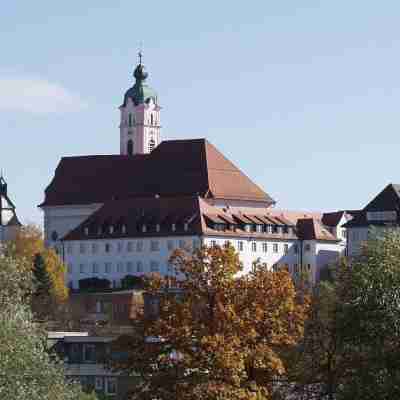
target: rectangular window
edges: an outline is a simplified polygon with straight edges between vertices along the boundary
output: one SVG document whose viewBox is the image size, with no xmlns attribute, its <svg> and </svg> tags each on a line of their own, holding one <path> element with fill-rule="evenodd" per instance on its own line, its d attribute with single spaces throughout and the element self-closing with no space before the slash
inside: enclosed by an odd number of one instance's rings
<svg viewBox="0 0 400 400">
<path fill-rule="evenodd" d="M 95 379 L 95 390 L 98 391 L 103 391 L 103 377 L 100 377 L 96 376 Z"/>
<path fill-rule="evenodd" d="M 119 273 L 123 273 L 124 271 L 123 264 L 122 262 L 118 262 L 117 267 L 117 272 Z"/>
<path fill-rule="evenodd" d="M 136 244 L 136 251 L 138 252 L 142 252 L 143 250 L 143 243 L 142 241 L 138 241 Z"/>
<path fill-rule="evenodd" d="M 279 249 L 279 247 L 278 243 L 274 243 L 273 246 L 273 251 L 274 253 L 278 253 Z"/>
<path fill-rule="evenodd" d="M 93 254 L 97 253 L 98 249 L 98 247 L 97 243 L 93 243 L 92 246 L 92 253 L 95 253 Z"/>
<path fill-rule="evenodd" d="M 133 272 L 133 266 L 132 262 L 127 262 L 126 267 L 127 273 L 129 273 Z"/>
<path fill-rule="evenodd" d="M 68 244 L 67 248 L 67 252 L 68 254 L 72 254 L 73 252 L 73 246 L 72 244 Z"/>
<path fill-rule="evenodd" d="M 297 274 L 298 272 L 298 264 L 294 264 L 293 266 L 293 270 L 294 274 Z"/>
<path fill-rule="evenodd" d="M 311 264 L 307 264 L 307 268 L 309 272 L 311 269 Z"/>
<path fill-rule="evenodd" d="M 243 241 L 238 241 L 238 249 L 239 251 L 243 251 L 244 247 L 243 245 Z"/>
<path fill-rule="evenodd" d="M 111 244 L 107 243 L 105 245 L 105 252 L 107 253 L 111 252 Z"/>
<path fill-rule="evenodd" d="M 174 241 L 170 240 L 168 240 L 167 243 L 167 249 L 171 251 L 174 250 Z"/>
<path fill-rule="evenodd" d="M 86 252 L 86 247 L 85 243 L 80 243 L 80 253 L 83 254 Z"/>
<path fill-rule="evenodd" d="M 256 227 L 256 232 L 261 233 L 262 233 L 262 229 L 263 231 L 262 226 L 262 225 L 257 224 Z"/>
<path fill-rule="evenodd" d="M 211 242 L 211 246 L 213 247 L 217 247 L 215 246 L 217 245 L 215 240 L 212 240 Z"/>
<path fill-rule="evenodd" d="M 304 248 L 306 252 L 309 252 L 311 249 L 311 245 L 307 243 L 308 244 L 305 244 Z"/>
<path fill-rule="evenodd" d="M 128 242 L 127 245 L 127 250 L 128 252 L 132 252 L 133 250 L 133 244 L 132 242 Z"/>
<path fill-rule="evenodd" d="M 85 269 L 85 264 L 80 264 L 80 273 L 82 274 L 86 272 Z"/>
<path fill-rule="evenodd" d="M 200 240 L 198 239 L 193 239 L 192 242 L 193 249 L 199 249 L 200 247 Z"/>
<path fill-rule="evenodd" d="M 108 395 L 116 395 L 117 393 L 117 383 L 116 378 L 106 378 L 105 393 Z"/>
<path fill-rule="evenodd" d="M 185 249 L 186 245 L 185 241 L 183 240 L 179 240 L 179 248 L 181 249 Z"/>
<path fill-rule="evenodd" d="M 95 363 L 96 359 L 95 358 L 95 345 L 93 344 L 83 344 L 83 361 L 87 363 Z"/>
<path fill-rule="evenodd" d="M 289 250 L 289 245 L 288 244 L 284 244 L 284 254 L 288 254 Z"/>
<path fill-rule="evenodd" d="M 68 266 L 68 274 L 72 274 L 73 272 L 73 266 L 74 265 L 70 264 Z"/>
<path fill-rule="evenodd" d="M 136 265 L 137 272 L 142 272 L 144 271 L 143 264 L 141 261 L 138 261 Z"/>
<path fill-rule="evenodd" d="M 255 252 L 257 251 L 257 243 L 256 242 L 252 242 L 251 248 L 252 246 L 252 251 Z"/>
<path fill-rule="evenodd" d="M 105 263 L 105 273 L 111 273 L 112 269 L 112 264 L 110 262 L 106 262 L 108 263 Z"/>
<path fill-rule="evenodd" d="M 298 254 L 298 245 L 296 244 L 294 244 L 293 249 L 295 254 Z"/>
<path fill-rule="evenodd" d="M 156 261 L 151 261 L 150 266 L 150 271 L 153 272 L 158 272 L 159 270 L 159 263 Z"/>
<path fill-rule="evenodd" d="M 268 249 L 268 245 L 267 242 L 263 242 L 262 247 L 263 252 L 266 253 L 267 253 Z"/>
<path fill-rule="evenodd" d="M 288 234 L 289 232 L 289 227 L 288 226 L 284 226 L 283 228 L 283 232 L 284 234 Z"/>
<path fill-rule="evenodd" d="M 277 225 L 273 225 L 272 228 L 272 233 L 274 233 L 274 234 L 278 233 L 278 226 Z"/>
<path fill-rule="evenodd" d="M 118 242 L 117 247 L 118 252 L 122 252 L 123 250 L 123 242 Z"/>
<path fill-rule="evenodd" d="M 154 251 L 158 251 L 160 250 L 159 241 L 151 241 L 150 246 L 150 250 L 154 252 Z"/>
<path fill-rule="evenodd" d="M 92 268 L 93 273 L 95 274 L 99 272 L 98 264 L 97 263 L 93 263 Z"/>
</svg>

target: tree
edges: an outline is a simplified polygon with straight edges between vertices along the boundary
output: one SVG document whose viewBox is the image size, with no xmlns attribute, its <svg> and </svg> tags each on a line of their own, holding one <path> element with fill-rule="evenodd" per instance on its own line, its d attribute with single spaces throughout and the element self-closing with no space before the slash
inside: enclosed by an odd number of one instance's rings
<svg viewBox="0 0 400 400">
<path fill-rule="evenodd" d="M 391 399 L 400 398 L 400 235 L 392 231 L 387 231 L 381 235 L 372 235 L 363 248 L 360 256 L 348 262 L 342 260 L 337 267 L 332 282 L 325 282 L 316 290 L 312 301 L 310 317 L 306 324 L 304 338 L 300 343 L 292 357 L 288 380 L 294 384 L 305 399 L 335 399 L 339 400 L 362 399 Z"/>
<path fill-rule="evenodd" d="M 17 233 L 16 237 L 10 241 L 6 245 L 6 252 L 10 257 L 17 258 L 15 257 L 27 259 L 28 263 L 25 263 L 27 267 L 33 263 L 35 256 L 43 251 L 44 247 L 43 237 L 41 229 L 37 225 L 29 224 L 31 225 L 21 226 Z"/>
<path fill-rule="evenodd" d="M 56 309 L 60 306 L 64 304 L 68 297 L 68 290 L 65 285 L 65 267 L 61 260 L 53 249 L 45 248 L 42 233 L 39 227 L 32 225 L 22 226 L 15 239 L 7 243 L 4 253 L 11 257 L 26 260 L 23 263 L 28 269 L 35 270 L 35 261 L 45 265 L 40 266 L 42 269 L 40 273 L 43 278 L 45 270 L 50 279 L 51 284 L 49 290 L 51 298 L 50 304 Z M 55 310 L 46 310 L 50 313 Z"/>
<path fill-rule="evenodd" d="M 217 247 L 197 249 L 193 254 L 177 251 L 170 261 L 184 278 L 171 287 L 171 281 L 155 276 L 147 282 L 147 289 L 152 305 L 158 304 L 157 316 L 153 313 L 144 313 L 134 335 L 120 340 L 116 347 L 128 351 L 129 359 L 113 366 L 140 374 L 142 383 L 133 397 L 143 399 L 271 399 L 276 386 L 275 382 L 285 373 L 285 366 L 281 356 L 282 349 L 295 345 L 302 335 L 305 315 L 308 306 L 306 301 L 298 301 L 292 281 L 287 271 L 272 272 L 257 264 L 249 275 L 240 275 L 242 268 L 238 256 L 232 247 L 222 248 Z"/>
<path fill-rule="evenodd" d="M 366 399 L 392 399 L 400 397 L 400 233 L 388 228 L 384 233 L 373 232 L 364 247 L 361 256 L 354 260 L 348 270 L 341 278 L 338 293 L 342 304 L 341 317 L 338 322 L 345 342 L 350 362 L 344 382 L 338 398 L 343 399 L 361 398 Z"/>
<path fill-rule="evenodd" d="M 37 254 L 34 259 L 33 266 L 33 276 L 35 277 L 37 285 L 36 288 L 36 293 L 39 295 L 44 295 L 42 294 L 50 295 L 52 284 L 51 279 L 48 272 L 46 268 L 45 262 L 41 254 Z"/>
<path fill-rule="evenodd" d="M 32 319 L 32 315 L 29 308 L 31 297 L 35 290 L 33 283 L 33 278 L 28 266 L 22 261 L 4 257 L 0 257 L 0 394 L 0 398 L 10 400 L 94 400 L 95 396 L 83 394 L 80 387 L 66 382 L 62 365 L 52 360 L 46 352 L 46 338 L 39 325 L 35 324 Z"/>
</svg>

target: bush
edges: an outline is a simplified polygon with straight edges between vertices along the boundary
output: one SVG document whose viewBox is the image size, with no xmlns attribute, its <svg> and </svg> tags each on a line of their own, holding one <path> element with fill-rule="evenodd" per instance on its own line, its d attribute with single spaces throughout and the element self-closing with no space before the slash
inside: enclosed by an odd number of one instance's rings
<svg viewBox="0 0 400 400">
<path fill-rule="evenodd" d="M 121 285 L 123 289 L 139 289 L 143 288 L 144 282 L 143 283 L 143 278 L 139 276 L 127 275 L 121 280 Z"/>
<path fill-rule="evenodd" d="M 88 278 L 79 280 L 79 286 L 80 290 L 106 290 L 110 288 L 111 284 L 111 282 L 107 279 L 102 279 L 94 277 L 95 278 Z"/>
</svg>

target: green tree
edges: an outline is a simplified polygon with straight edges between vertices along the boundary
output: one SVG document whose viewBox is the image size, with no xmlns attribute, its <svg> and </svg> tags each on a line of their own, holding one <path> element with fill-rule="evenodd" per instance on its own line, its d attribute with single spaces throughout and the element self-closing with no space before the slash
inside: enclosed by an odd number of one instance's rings
<svg viewBox="0 0 400 400">
<path fill-rule="evenodd" d="M 0 394 L 0 399 L 16 400 L 92 400 L 96 397 L 83 394 L 79 386 L 67 383 L 64 377 L 64 371 L 61 364 L 51 359 L 46 350 L 46 337 L 40 326 L 33 321 L 30 309 L 31 296 L 35 291 L 32 274 L 23 261 L 4 257 L 0 257 Z"/>
<path fill-rule="evenodd" d="M 37 254 L 34 258 L 33 265 L 33 275 L 36 280 L 36 295 L 45 295 L 49 296 L 51 291 L 52 285 L 51 279 L 47 270 L 43 256 L 41 254 Z"/>
<path fill-rule="evenodd" d="M 147 293 L 151 300 L 149 313 L 144 315 L 135 335 L 121 339 L 117 346 L 129 353 L 127 362 L 120 362 L 117 367 L 140 374 L 141 384 L 133 397 L 140 399 L 272 399 L 276 380 L 286 372 L 281 355 L 282 348 L 295 345 L 301 336 L 307 303 L 298 301 L 293 283 L 287 271 L 272 272 L 257 264 L 251 273 L 242 276 L 242 267 L 237 254 L 232 247 L 224 248 L 215 247 L 197 250 L 192 254 L 180 251 L 176 252 L 171 261 L 177 271 L 184 276 L 177 289 L 171 289 L 171 281 L 156 276 L 148 282 Z"/>
<path fill-rule="evenodd" d="M 346 399 L 360 398 L 367 399 L 391 399 L 400 398 L 400 235 L 396 230 L 388 229 L 382 232 L 374 232 L 363 248 L 361 256 L 352 262 L 350 267 L 342 273 L 340 285 L 338 287 L 338 295 L 341 300 L 342 307 L 339 322 L 339 328 L 342 333 L 350 361 L 342 389 L 337 398 Z"/>
<path fill-rule="evenodd" d="M 339 400 L 362 399 L 391 399 L 400 398 L 400 235 L 392 230 L 387 230 L 379 235 L 375 233 L 364 245 L 360 256 L 347 262 L 343 260 L 338 265 L 332 281 L 322 283 L 315 292 L 312 300 L 310 317 L 306 324 L 304 337 L 294 353 L 290 354 L 292 363 L 288 378 L 292 389 L 294 386 L 304 399 L 335 399 Z"/>
</svg>

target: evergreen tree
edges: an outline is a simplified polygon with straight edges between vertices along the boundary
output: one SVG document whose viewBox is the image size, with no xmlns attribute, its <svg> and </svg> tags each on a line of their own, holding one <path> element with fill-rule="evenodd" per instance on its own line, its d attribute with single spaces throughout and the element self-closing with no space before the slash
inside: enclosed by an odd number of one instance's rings
<svg viewBox="0 0 400 400">
<path fill-rule="evenodd" d="M 37 288 L 36 295 L 49 295 L 52 287 L 52 284 L 50 276 L 46 268 L 45 260 L 41 254 L 37 254 L 34 259 L 33 266 L 33 274 L 37 284 Z"/>
</svg>

